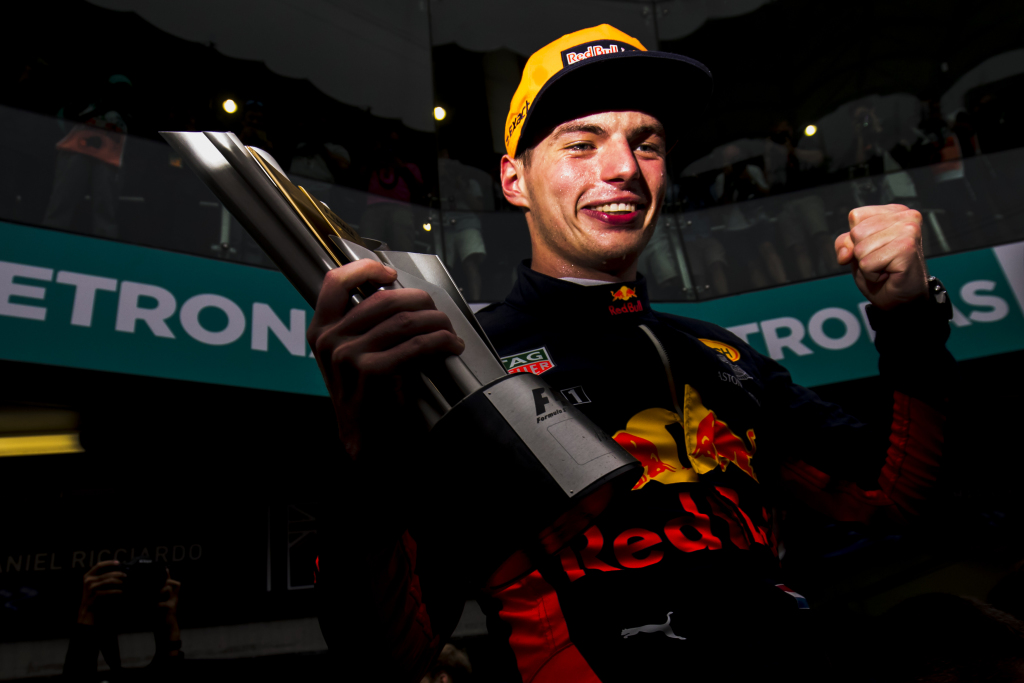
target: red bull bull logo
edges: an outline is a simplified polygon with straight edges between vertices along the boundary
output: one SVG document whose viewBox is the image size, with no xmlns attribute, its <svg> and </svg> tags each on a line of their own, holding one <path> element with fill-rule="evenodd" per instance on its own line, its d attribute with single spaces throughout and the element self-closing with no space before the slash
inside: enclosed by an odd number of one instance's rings
<svg viewBox="0 0 1024 683">
<path fill-rule="evenodd" d="M 608 310 L 611 315 L 619 315 L 625 313 L 631 313 L 642 312 L 644 309 L 642 301 L 638 300 L 634 302 L 630 301 L 632 299 L 638 299 L 635 289 L 623 285 L 618 289 L 611 292 L 613 301 L 622 302 L 620 306 L 609 305 Z"/>
<path fill-rule="evenodd" d="M 613 435 L 614 440 L 642 464 L 645 471 L 633 490 L 641 489 L 651 481 L 667 484 L 698 481 L 700 476 L 718 467 L 724 472 L 731 463 L 757 481 L 752 462 L 756 449 L 754 429 L 748 429 L 745 434 L 747 442 L 732 432 L 728 425 L 703 405 L 699 393 L 686 384 L 681 416 L 661 408 L 647 409 L 633 416 L 624 429 Z M 685 458 L 680 457 L 680 447 L 685 454 Z"/>
<path fill-rule="evenodd" d="M 613 439 L 642 464 L 644 468 L 643 475 L 634 487 L 636 491 L 654 479 L 664 484 L 683 482 L 694 482 L 698 480 L 698 476 L 684 456 L 681 460 L 676 440 L 670 432 L 669 427 L 680 424 L 679 416 L 672 412 L 658 407 L 642 411 L 631 418 L 628 422 L 626 428 L 613 435 Z"/>
<path fill-rule="evenodd" d="M 613 301 L 629 301 L 629 300 L 637 297 L 635 290 L 624 285 L 611 293 Z"/>
</svg>

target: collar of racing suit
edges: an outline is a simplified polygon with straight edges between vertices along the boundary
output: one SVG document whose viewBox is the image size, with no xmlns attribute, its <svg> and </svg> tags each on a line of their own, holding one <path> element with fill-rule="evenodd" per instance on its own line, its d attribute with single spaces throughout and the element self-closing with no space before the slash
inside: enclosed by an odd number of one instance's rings
<svg viewBox="0 0 1024 683">
<path fill-rule="evenodd" d="M 644 277 L 640 273 L 634 281 L 608 283 L 604 285 L 583 286 L 548 276 L 532 270 L 528 259 L 517 267 L 517 281 L 504 303 L 529 315 L 565 323 L 610 325 L 623 324 L 635 326 L 641 322 L 656 320 L 649 301 Z"/>
</svg>

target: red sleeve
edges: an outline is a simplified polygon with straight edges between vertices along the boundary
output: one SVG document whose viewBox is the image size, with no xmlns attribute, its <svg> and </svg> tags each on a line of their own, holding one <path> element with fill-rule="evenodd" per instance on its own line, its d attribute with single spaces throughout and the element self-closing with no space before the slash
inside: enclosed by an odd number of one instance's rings
<svg viewBox="0 0 1024 683">
<path fill-rule="evenodd" d="M 376 552 L 348 546 L 338 553 L 338 546 L 323 549 L 316 562 L 316 589 L 320 597 L 320 620 L 322 632 L 333 657 L 344 665 L 349 673 L 364 671 L 375 679 L 418 682 L 430 667 L 450 633 L 440 633 L 432 624 L 417 570 L 416 543 L 407 532 L 389 548 L 378 548 Z"/>
<path fill-rule="evenodd" d="M 928 490 L 936 481 L 942 452 L 945 417 L 942 411 L 920 400 L 897 391 L 894 395 L 893 415 L 886 458 L 877 480 L 879 489 L 866 490 L 853 483 L 836 479 L 802 460 L 784 464 L 781 477 L 790 493 L 814 509 L 839 521 L 867 522 L 881 513 L 897 521 L 906 521 L 919 515 Z"/>
</svg>

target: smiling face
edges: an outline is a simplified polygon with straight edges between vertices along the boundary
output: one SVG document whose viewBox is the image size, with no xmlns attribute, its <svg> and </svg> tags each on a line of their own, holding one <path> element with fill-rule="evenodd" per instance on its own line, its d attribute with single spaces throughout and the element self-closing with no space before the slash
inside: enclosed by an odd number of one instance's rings
<svg viewBox="0 0 1024 683">
<path fill-rule="evenodd" d="M 532 269 L 556 277 L 576 277 L 615 281 L 635 279 L 637 259 L 652 235 L 667 183 L 665 131 L 657 118 L 636 111 L 615 111 L 589 115 L 560 124 L 530 150 L 529 161 L 505 156 L 502 160 L 502 187 L 508 202 L 525 209 L 533 250 Z"/>
</svg>

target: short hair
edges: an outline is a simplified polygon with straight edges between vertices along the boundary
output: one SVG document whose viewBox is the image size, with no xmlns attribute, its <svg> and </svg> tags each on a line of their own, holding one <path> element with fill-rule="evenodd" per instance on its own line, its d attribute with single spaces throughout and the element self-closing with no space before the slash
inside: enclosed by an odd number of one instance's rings
<svg viewBox="0 0 1024 683">
<path fill-rule="evenodd" d="M 516 154 L 515 159 L 521 163 L 527 168 L 530 166 L 532 159 L 533 145 L 528 147 L 525 147 Z"/>
</svg>

